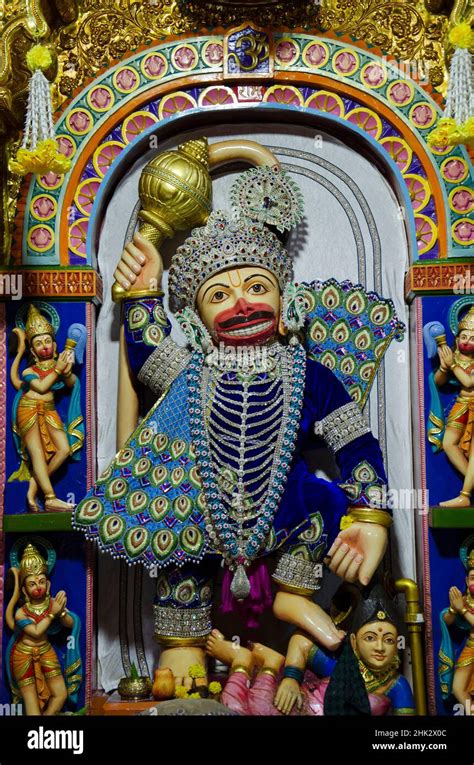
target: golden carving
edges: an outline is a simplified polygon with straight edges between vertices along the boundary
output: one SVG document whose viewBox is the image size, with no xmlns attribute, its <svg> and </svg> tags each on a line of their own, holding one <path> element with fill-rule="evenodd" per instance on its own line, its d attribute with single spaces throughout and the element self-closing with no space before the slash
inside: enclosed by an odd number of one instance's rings
<svg viewBox="0 0 474 765">
<path fill-rule="evenodd" d="M 433 86 L 442 86 L 445 76 L 443 41 L 448 27 L 448 16 L 443 14 L 434 15 L 429 12 L 425 3 L 420 0 L 402 3 L 391 0 L 384 2 L 377 0 L 326 0 L 321 12 L 321 25 L 324 30 L 332 29 L 339 32 L 348 34 L 380 48 L 386 53 L 401 62 L 409 62 L 411 66 L 418 66 L 417 74 L 423 79 L 427 74 Z M 437 2 L 442 12 L 445 4 Z"/>
</svg>

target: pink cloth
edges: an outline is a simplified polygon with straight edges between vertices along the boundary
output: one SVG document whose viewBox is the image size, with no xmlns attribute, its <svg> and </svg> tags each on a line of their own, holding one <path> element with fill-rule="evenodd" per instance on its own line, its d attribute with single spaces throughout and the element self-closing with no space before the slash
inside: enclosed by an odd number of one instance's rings
<svg viewBox="0 0 474 765">
<path fill-rule="evenodd" d="M 232 673 L 227 681 L 221 697 L 221 702 L 233 711 L 241 715 L 264 716 L 283 716 L 273 704 L 279 683 L 277 679 L 268 674 L 258 674 L 251 687 L 249 677 L 242 672 Z M 324 716 L 324 699 L 329 682 L 329 678 L 315 680 L 308 685 L 304 683 L 302 687 L 304 699 L 302 708 L 300 712 L 295 705 L 291 713 L 292 716 L 304 715 L 313 716 Z M 372 716 L 384 716 L 388 711 L 391 703 L 388 697 L 370 693 L 368 695 Z"/>
<path fill-rule="evenodd" d="M 256 716 L 281 716 L 281 714 L 276 708 L 273 703 L 278 686 L 276 678 L 271 675 L 266 674 L 258 674 L 253 684 L 248 693 L 248 700 L 249 714 Z"/>
<path fill-rule="evenodd" d="M 324 699 L 330 678 L 326 678 L 321 680 L 318 680 L 308 688 L 304 684 L 302 688 L 304 695 L 304 702 L 301 714 L 305 715 L 324 716 Z M 382 716 L 386 714 L 391 704 L 390 699 L 386 696 L 369 693 L 368 695 L 372 716 Z"/>
<path fill-rule="evenodd" d="M 227 681 L 221 696 L 221 703 L 238 714 L 245 715 L 249 715 L 248 700 L 250 681 L 247 675 L 242 672 L 233 672 Z"/>
</svg>

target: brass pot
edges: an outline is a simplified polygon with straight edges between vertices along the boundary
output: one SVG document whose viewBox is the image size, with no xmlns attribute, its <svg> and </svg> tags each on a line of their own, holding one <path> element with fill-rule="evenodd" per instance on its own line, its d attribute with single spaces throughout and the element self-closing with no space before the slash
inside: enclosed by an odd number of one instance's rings
<svg viewBox="0 0 474 765">
<path fill-rule="evenodd" d="M 152 686 L 150 678 L 147 676 L 141 676 L 135 679 L 128 677 L 124 677 L 119 681 L 118 692 L 122 699 L 137 700 L 150 698 L 151 694 L 151 690 Z"/>
</svg>

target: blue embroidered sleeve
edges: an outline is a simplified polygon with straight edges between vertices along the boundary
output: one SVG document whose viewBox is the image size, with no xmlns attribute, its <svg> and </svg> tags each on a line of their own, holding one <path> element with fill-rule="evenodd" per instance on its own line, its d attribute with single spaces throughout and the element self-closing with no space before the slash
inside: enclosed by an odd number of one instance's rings
<svg viewBox="0 0 474 765">
<path fill-rule="evenodd" d="M 132 299 L 124 301 L 124 326 L 127 349 L 130 366 L 136 376 L 140 370 L 156 348 L 170 334 L 171 326 L 163 307 L 163 296 Z"/>
<path fill-rule="evenodd" d="M 307 372 L 307 389 L 306 393 L 313 422 L 313 431 L 315 435 L 321 437 L 332 452 L 341 474 L 340 486 L 349 498 L 352 507 L 374 507 L 386 509 L 384 500 L 386 496 L 386 475 L 379 443 L 373 435 L 358 406 L 351 398 L 342 384 L 328 368 L 318 362 L 308 359 Z"/>
</svg>

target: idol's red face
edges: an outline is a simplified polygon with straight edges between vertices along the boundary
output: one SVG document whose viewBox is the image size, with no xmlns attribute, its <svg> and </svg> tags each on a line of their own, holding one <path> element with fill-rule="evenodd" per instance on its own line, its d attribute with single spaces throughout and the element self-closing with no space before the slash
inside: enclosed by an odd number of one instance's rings
<svg viewBox="0 0 474 765">
<path fill-rule="evenodd" d="M 39 335 L 34 337 L 31 343 L 31 349 L 38 360 L 48 360 L 54 357 L 55 344 L 51 335 L 47 334 Z"/>
<path fill-rule="evenodd" d="M 41 575 L 31 575 L 26 577 L 23 586 L 30 600 L 35 601 L 40 601 L 44 599 L 47 593 L 47 577 L 42 573 Z"/>
<path fill-rule="evenodd" d="M 457 339 L 457 343 L 459 351 L 465 355 L 474 355 L 474 332 L 467 330 L 462 330 L 459 334 Z"/>
<path fill-rule="evenodd" d="M 196 304 L 199 315 L 216 343 L 235 346 L 252 345 L 262 345 L 276 336 L 278 330 L 281 302 L 280 288 L 276 277 L 265 268 L 254 266 L 243 266 L 222 272 L 211 277 L 200 287 L 197 295 Z"/>
<path fill-rule="evenodd" d="M 474 595 L 474 569 L 470 569 L 472 570 L 469 570 L 468 575 L 466 578 L 467 589 L 471 595 Z"/>
</svg>

